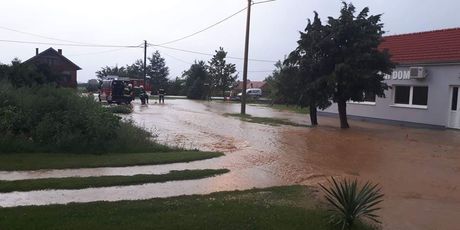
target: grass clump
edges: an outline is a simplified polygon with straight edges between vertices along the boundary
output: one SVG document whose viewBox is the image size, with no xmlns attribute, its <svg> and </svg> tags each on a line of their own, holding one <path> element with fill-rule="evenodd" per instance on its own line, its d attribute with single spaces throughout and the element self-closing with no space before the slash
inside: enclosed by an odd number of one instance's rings
<svg viewBox="0 0 460 230">
<path fill-rule="evenodd" d="M 112 113 L 119 114 L 131 114 L 133 111 L 133 109 L 131 105 L 112 105 L 104 108 L 108 111 Z"/>
<path fill-rule="evenodd" d="M 311 127 L 307 125 L 298 124 L 290 121 L 286 119 L 275 118 L 261 117 L 257 117 L 249 115 L 248 114 L 242 115 L 238 113 L 227 113 L 223 115 L 225 116 L 229 116 L 236 117 L 240 118 L 240 120 L 247 122 L 263 124 L 274 126 L 284 125 L 300 127 Z"/>
<path fill-rule="evenodd" d="M 32 170 L 49 169 L 63 169 L 86 168 L 115 167 L 167 164 L 171 163 L 188 162 L 213 158 L 223 156 L 223 153 L 211 152 L 189 151 L 172 151 L 170 152 L 144 153 L 132 153 L 128 154 L 124 153 L 112 154 L 70 154 L 48 153 L 29 153 L 7 154 L 0 154 L 0 171 Z"/>
<path fill-rule="evenodd" d="M 327 212 L 319 207 L 315 201 L 313 192 L 308 187 L 298 186 L 257 189 L 245 191 L 223 192 L 205 195 L 186 196 L 138 201 L 100 202 L 81 204 L 55 205 L 34 207 L 0 208 L 0 229 L 134 229 L 188 229 L 192 230 L 211 229 L 220 229 L 224 230 L 245 229 L 263 230 L 270 229 L 298 229 L 333 230 L 327 220 Z M 358 230 L 369 230 L 373 228 L 358 223 L 353 229 Z"/>
<path fill-rule="evenodd" d="M 230 172 L 227 169 L 207 169 L 203 170 L 192 170 L 172 171 L 166 174 L 158 175 L 145 175 L 121 176 L 82 177 L 58 178 L 37 179 L 31 180 L 5 181 L 0 181 L 0 192 L 27 191 L 57 189 L 69 189 L 67 190 L 77 189 L 117 186 L 137 185 L 151 183 L 157 183 L 170 181 L 200 179 L 214 176 Z"/>
</svg>

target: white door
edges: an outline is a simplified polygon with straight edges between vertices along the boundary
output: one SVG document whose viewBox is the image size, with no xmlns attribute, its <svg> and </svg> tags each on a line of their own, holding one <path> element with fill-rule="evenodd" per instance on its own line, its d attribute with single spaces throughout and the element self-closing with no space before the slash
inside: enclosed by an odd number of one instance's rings
<svg viewBox="0 0 460 230">
<path fill-rule="evenodd" d="M 460 129 L 460 86 L 452 86 L 450 92 L 449 110 L 449 114 L 448 127 L 451 128 Z"/>
</svg>

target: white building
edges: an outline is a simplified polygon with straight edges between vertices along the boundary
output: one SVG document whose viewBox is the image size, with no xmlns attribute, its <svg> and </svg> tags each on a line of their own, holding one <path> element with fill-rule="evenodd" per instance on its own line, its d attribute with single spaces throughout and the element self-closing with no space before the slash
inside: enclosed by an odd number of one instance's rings
<svg viewBox="0 0 460 230">
<path fill-rule="evenodd" d="M 349 116 L 363 119 L 383 121 L 393 123 L 404 123 L 417 125 L 460 129 L 460 28 L 449 29 L 391 36 L 385 37 L 380 49 L 389 49 L 393 61 L 398 63 L 392 74 L 387 76 L 385 81 L 391 88 L 385 92 L 385 98 L 368 97 L 367 101 L 358 103 L 352 102 L 347 103 L 347 111 Z M 337 105 L 335 104 L 323 112 L 325 113 L 337 113 Z"/>
</svg>

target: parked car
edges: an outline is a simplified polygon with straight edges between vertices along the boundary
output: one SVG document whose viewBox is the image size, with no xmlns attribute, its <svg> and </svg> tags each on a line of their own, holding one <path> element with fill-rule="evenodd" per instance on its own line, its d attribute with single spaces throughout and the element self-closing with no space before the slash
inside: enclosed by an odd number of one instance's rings
<svg viewBox="0 0 460 230">
<path fill-rule="evenodd" d="M 258 98 L 262 96 L 262 90 L 258 88 L 249 88 L 251 89 L 247 89 L 246 92 L 247 97 L 256 98 Z M 242 94 L 242 93 L 237 94 L 238 98 L 241 98 Z"/>
</svg>

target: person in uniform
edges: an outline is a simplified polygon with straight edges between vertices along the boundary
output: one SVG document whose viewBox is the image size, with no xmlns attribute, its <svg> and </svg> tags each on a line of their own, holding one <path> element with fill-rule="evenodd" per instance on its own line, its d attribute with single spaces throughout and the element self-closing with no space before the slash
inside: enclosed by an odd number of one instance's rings
<svg viewBox="0 0 460 230">
<path fill-rule="evenodd" d="M 158 90 L 159 100 L 160 105 L 162 102 L 164 105 L 165 90 L 161 88 Z"/>
</svg>

